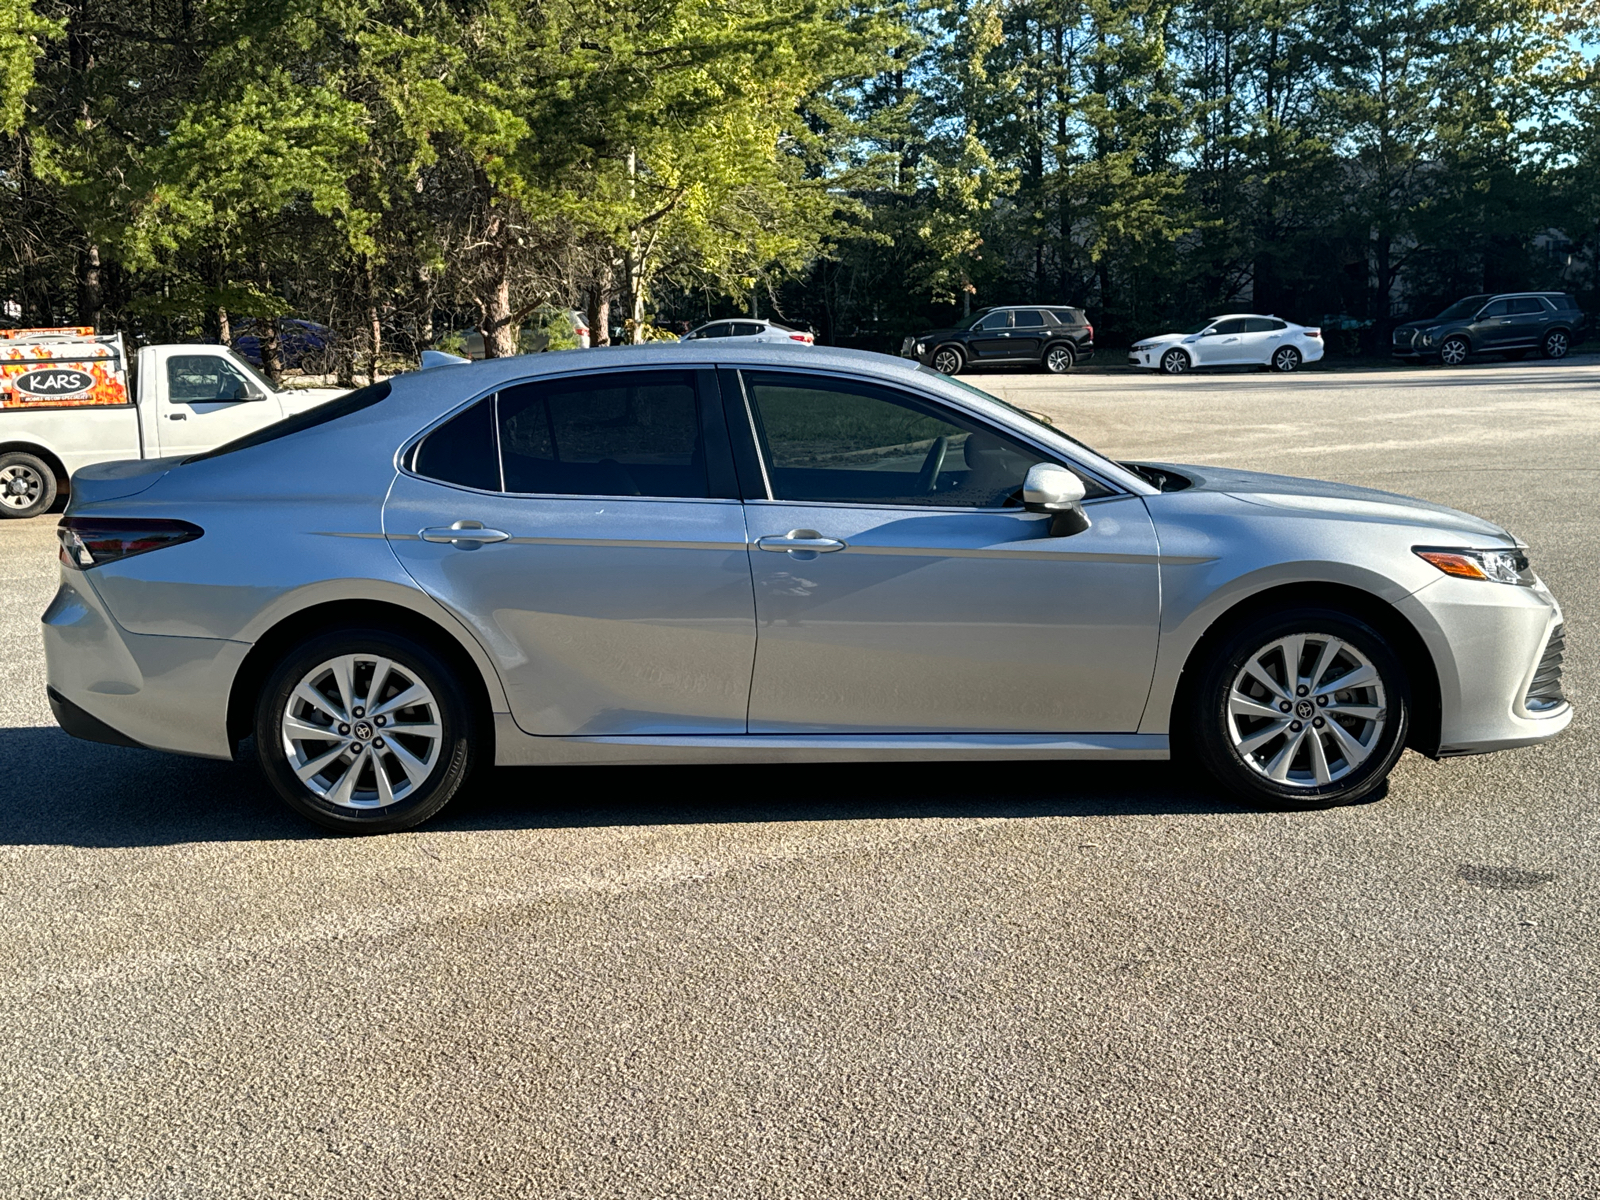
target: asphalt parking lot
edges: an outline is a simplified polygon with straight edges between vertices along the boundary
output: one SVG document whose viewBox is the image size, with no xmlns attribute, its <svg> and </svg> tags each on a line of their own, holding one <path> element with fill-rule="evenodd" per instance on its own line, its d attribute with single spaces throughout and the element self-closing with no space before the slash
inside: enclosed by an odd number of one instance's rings
<svg viewBox="0 0 1600 1200">
<path fill-rule="evenodd" d="M 1599 756 L 1593 714 L 1600 696 L 1600 363 L 1293 376 L 973 376 L 1110 454 L 1320 476 L 1424 496 L 1502 522 L 1530 542 L 1535 565 L 1567 608 L 1568 690 L 1581 712 L 1566 738 L 1536 749 L 1437 764 L 1408 753 L 1381 801 L 1316 813 L 1249 812 L 1218 801 L 1166 764 L 563 770 L 494 772 L 423 831 L 354 841 L 322 835 L 281 808 L 251 768 L 70 741 L 50 721 L 36 621 L 54 588 L 53 519 L 0 523 L 0 772 L 0 1196 L 36 1197 L 1578 1197 L 1600 1190 Z"/>
</svg>

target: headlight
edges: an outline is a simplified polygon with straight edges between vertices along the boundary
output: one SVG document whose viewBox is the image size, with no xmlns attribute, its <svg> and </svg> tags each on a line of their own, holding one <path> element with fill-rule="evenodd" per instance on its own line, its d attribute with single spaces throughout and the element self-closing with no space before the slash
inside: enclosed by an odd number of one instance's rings
<svg viewBox="0 0 1600 1200">
<path fill-rule="evenodd" d="M 1149 349 L 1151 345 L 1144 343 L 1135 343 L 1130 349 L 1134 352 L 1141 352 Z"/>
<path fill-rule="evenodd" d="M 1457 548 L 1415 547 L 1413 552 L 1446 574 L 1459 578 L 1490 581 L 1530 586 L 1535 582 L 1528 558 L 1521 550 L 1481 550 Z"/>
<path fill-rule="evenodd" d="M 916 353 L 920 356 L 926 354 L 927 350 L 927 347 L 925 343 L 918 342 L 916 345 Z"/>
<path fill-rule="evenodd" d="M 1421 340 L 1424 345 L 1431 345 L 1434 340 L 1433 335 L 1431 331 L 1424 331 L 1421 335 Z"/>
</svg>

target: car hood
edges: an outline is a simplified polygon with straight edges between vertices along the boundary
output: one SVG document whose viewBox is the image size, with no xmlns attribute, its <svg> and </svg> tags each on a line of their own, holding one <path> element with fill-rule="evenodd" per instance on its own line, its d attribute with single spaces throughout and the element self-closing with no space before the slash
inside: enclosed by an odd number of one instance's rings
<svg viewBox="0 0 1600 1200">
<path fill-rule="evenodd" d="M 1320 518 L 1427 526 L 1452 535 L 1469 539 L 1472 543 L 1520 544 L 1516 538 L 1500 526 L 1466 513 L 1412 497 L 1340 483 L 1207 466 L 1151 463 L 1154 467 L 1180 475 L 1190 481 L 1190 490 L 1225 494 L 1245 502 Z"/>
<path fill-rule="evenodd" d="M 928 341 L 969 332 L 968 330 L 948 328 L 918 333 L 915 337 L 915 341 Z"/>
<path fill-rule="evenodd" d="M 1179 342 L 1192 335 L 1181 332 L 1170 332 L 1137 339 L 1135 345 L 1146 346 L 1158 344 L 1167 344 Z"/>
</svg>

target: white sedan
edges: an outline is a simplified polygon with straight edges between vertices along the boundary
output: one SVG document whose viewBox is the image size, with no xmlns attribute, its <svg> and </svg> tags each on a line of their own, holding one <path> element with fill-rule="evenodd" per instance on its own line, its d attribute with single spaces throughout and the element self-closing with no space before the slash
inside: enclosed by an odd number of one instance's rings
<svg viewBox="0 0 1600 1200">
<path fill-rule="evenodd" d="M 1272 316 L 1230 314 L 1211 318 L 1185 331 L 1165 334 L 1136 342 L 1129 351 L 1129 366 L 1177 375 L 1199 367 L 1246 365 L 1266 366 L 1281 372 L 1293 372 L 1305 363 L 1318 362 L 1325 353 L 1320 328 L 1303 327 Z"/>
<path fill-rule="evenodd" d="M 740 318 L 714 321 L 701 326 L 684 335 L 681 340 L 686 341 L 710 338 L 735 338 L 756 342 L 796 343 L 806 345 L 814 345 L 814 336 L 810 333 L 794 329 L 770 320 L 755 318 Z"/>
</svg>

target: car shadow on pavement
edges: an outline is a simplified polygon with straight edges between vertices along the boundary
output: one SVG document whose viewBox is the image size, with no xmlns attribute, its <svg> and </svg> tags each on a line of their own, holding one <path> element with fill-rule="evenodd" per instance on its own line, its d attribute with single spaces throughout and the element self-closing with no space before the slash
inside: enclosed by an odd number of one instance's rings
<svg viewBox="0 0 1600 1200">
<path fill-rule="evenodd" d="M 476 777 L 426 829 L 441 832 L 635 825 L 936 818 L 1221 814 L 1247 811 L 1213 793 L 1192 772 L 1169 763 L 997 762 L 629 767 L 493 768 Z M 55 727 L 0 728 L 0 776 L 7 784 L 0 812 L 0 845 L 68 845 L 103 848 L 214 841 L 293 840 L 331 836 L 287 809 L 251 762 L 227 763 L 74 740 Z"/>
</svg>

